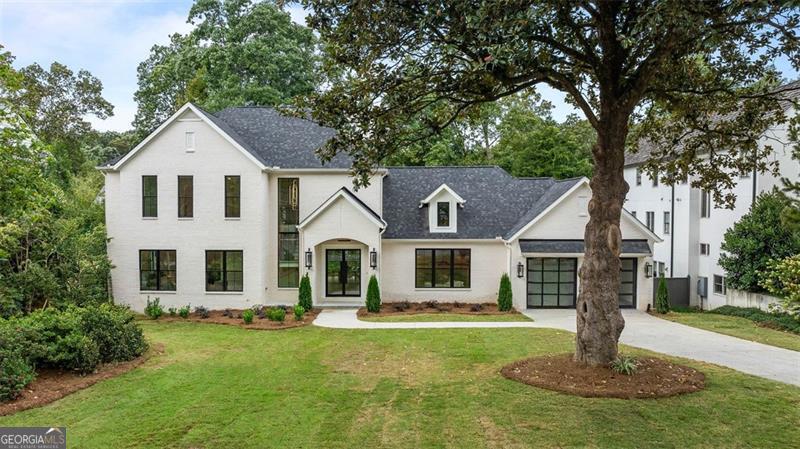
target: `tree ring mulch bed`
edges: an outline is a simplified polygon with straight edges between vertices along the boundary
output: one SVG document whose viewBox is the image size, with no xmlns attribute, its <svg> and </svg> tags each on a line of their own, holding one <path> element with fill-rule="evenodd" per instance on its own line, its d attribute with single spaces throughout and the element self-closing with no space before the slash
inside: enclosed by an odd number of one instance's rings
<svg viewBox="0 0 800 449">
<path fill-rule="evenodd" d="M 312 323 L 321 311 L 318 307 L 304 313 L 302 321 L 296 321 L 293 312 L 287 310 L 284 322 L 270 320 L 265 317 L 254 316 L 252 324 L 245 324 L 241 316 L 243 310 L 238 309 L 218 310 L 210 310 L 208 318 L 203 318 L 196 313 L 191 313 L 186 319 L 179 316 L 171 316 L 166 314 L 157 320 L 150 321 L 179 322 L 192 322 L 218 324 L 238 326 L 245 329 L 264 330 L 277 330 L 294 328 L 308 325 Z M 146 316 L 143 320 L 150 320 Z"/>
<path fill-rule="evenodd" d="M 538 357 L 518 361 L 505 366 L 501 370 L 501 374 L 506 378 L 537 387 L 583 397 L 602 397 L 628 399 L 640 398 L 660 398 L 701 391 L 705 385 L 705 375 L 697 370 L 662 359 L 647 357 L 637 358 L 638 368 L 634 375 L 619 374 L 606 367 L 592 367 L 575 362 L 572 354 L 555 355 Z"/>
<path fill-rule="evenodd" d="M 99 382 L 128 372 L 141 365 L 154 355 L 164 353 L 163 344 L 152 345 L 146 353 L 131 361 L 101 365 L 95 372 L 83 375 L 74 372 L 51 369 L 37 370 L 36 379 L 23 389 L 19 397 L 10 402 L 0 403 L 0 416 L 8 415 L 25 410 L 42 406 L 51 403 L 77 391 L 87 388 Z"/>
<path fill-rule="evenodd" d="M 381 304 L 380 312 L 376 313 L 369 313 L 365 307 L 361 307 L 357 313 L 357 317 L 370 317 L 393 316 L 423 314 L 440 314 L 481 315 L 506 315 L 519 314 L 517 310 L 505 311 L 500 311 L 496 303 L 472 303 L 428 301 L 422 302 L 405 302 L 386 302 Z"/>
</svg>

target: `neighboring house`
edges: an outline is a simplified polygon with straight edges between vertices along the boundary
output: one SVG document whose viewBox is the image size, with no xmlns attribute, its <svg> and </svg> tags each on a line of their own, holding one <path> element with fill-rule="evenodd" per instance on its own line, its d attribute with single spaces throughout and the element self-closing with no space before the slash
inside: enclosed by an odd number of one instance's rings
<svg viewBox="0 0 800 449">
<path fill-rule="evenodd" d="M 792 158 L 792 147 L 789 143 L 786 125 L 776 125 L 765 132 L 759 144 L 771 146 L 773 150 L 768 159 L 779 163 L 779 177 L 770 173 L 762 174 L 754 172 L 739 175 L 739 181 L 734 188 L 736 199 L 733 210 L 715 206 L 711 193 L 690 186 L 690 180 L 674 185 L 668 185 L 653 179 L 640 168 L 658 151 L 654 145 L 641 145 L 638 152 L 627 156 L 624 176 L 630 187 L 624 207 L 664 240 L 655 244 L 653 257 L 657 273 L 664 272 L 667 278 L 689 278 L 689 304 L 706 308 L 715 308 L 726 304 L 760 306 L 761 295 L 748 295 L 741 292 L 728 291 L 724 270 L 719 266 L 720 248 L 725 232 L 749 210 L 756 196 L 761 193 L 782 186 L 781 178 L 800 179 L 800 162 Z M 787 102 L 787 116 L 792 117 L 796 112 Z M 800 91 L 794 91 L 793 95 L 800 95 Z"/>
<path fill-rule="evenodd" d="M 295 304 L 299 278 L 309 273 L 315 305 L 363 305 L 369 276 L 377 275 L 384 300 L 494 302 L 503 272 L 512 278 L 514 307 L 574 307 L 579 286 L 578 274 L 583 258 L 583 237 L 590 189 L 587 179 L 514 178 L 499 167 L 395 167 L 376 169 L 367 188 L 353 189 L 349 157 L 341 154 L 323 166 L 315 153 L 335 132 L 303 119 L 285 117 L 266 107 L 231 108 L 212 115 L 188 103 L 129 153 L 100 167 L 105 175 L 106 213 L 114 299 L 141 311 L 148 298 L 159 298 L 164 306 L 201 305 L 212 308 L 243 308 L 258 304 Z M 623 266 L 620 306 L 646 309 L 652 302 L 652 282 L 645 273 L 652 273 L 651 248 L 661 239 L 626 212 L 622 216 Z"/>
</svg>

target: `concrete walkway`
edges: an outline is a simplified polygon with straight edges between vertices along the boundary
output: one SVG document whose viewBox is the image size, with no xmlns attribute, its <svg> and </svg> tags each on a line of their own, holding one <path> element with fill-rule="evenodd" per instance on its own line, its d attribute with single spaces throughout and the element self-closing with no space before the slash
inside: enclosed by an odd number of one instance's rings
<svg viewBox="0 0 800 449">
<path fill-rule="evenodd" d="M 800 352 L 774 347 L 704 330 L 657 318 L 636 310 L 624 310 L 623 315 L 627 323 L 621 337 L 621 342 L 628 345 L 670 355 L 712 363 L 765 378 L 800 386 Z M 576 332 L 575 310 L 531 310 L 524 312 L 535 322 L 370 322 L 358 320 L 355 309 L 325 309 L 313 323 L 323 327 L 346 329 L 420 329 L 463 328 L 552 328 Z"/>
</svg>

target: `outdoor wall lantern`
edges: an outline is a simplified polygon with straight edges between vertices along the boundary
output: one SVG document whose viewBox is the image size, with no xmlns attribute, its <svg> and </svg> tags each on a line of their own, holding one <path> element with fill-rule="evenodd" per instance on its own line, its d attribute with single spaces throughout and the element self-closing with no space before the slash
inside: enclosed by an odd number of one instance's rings
<svg viewBox="0 0 800 449">
<path fill-rule="evenodd" d="M 312 266 L 312 253 L 309 247 L 305 253 L 305 267 L 309 270 Z"/>
<path fill-rule="evenodd" d="M 644 267 L 645 269 L 645 275 L 647 278 L 651 278 L 653 275 L 653 265 L 651 262 L 647 262 Z"/>
<path fill-rule="evenodd" d="M 377 253 L 374 247 L 371 252 L 369 254 L 370 267 L 374 270 L 377 266 Z"/>
<path fill-rule="evenodd" d="M 517 269 L 517 277 L 519 278 L 523 278 L 525 273 L 524 274 L 525 269 L 524 271 L 525 268 L 522 262 L 518 262 Z"/>
</svg>

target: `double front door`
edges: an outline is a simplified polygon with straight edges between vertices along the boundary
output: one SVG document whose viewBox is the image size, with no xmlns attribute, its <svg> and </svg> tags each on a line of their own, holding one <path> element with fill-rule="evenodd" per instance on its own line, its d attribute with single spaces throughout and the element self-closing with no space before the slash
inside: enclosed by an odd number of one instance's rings
<svg viewBox="0 0 800 449">
<path fill-rule="evenodd" d="M 326 249 L 326 296 L 331 297 L 341 296 L 346 297 L 352 296 L 357 297 L 361 295 L 361 251 L 358 249 Z"/>
</svg>

